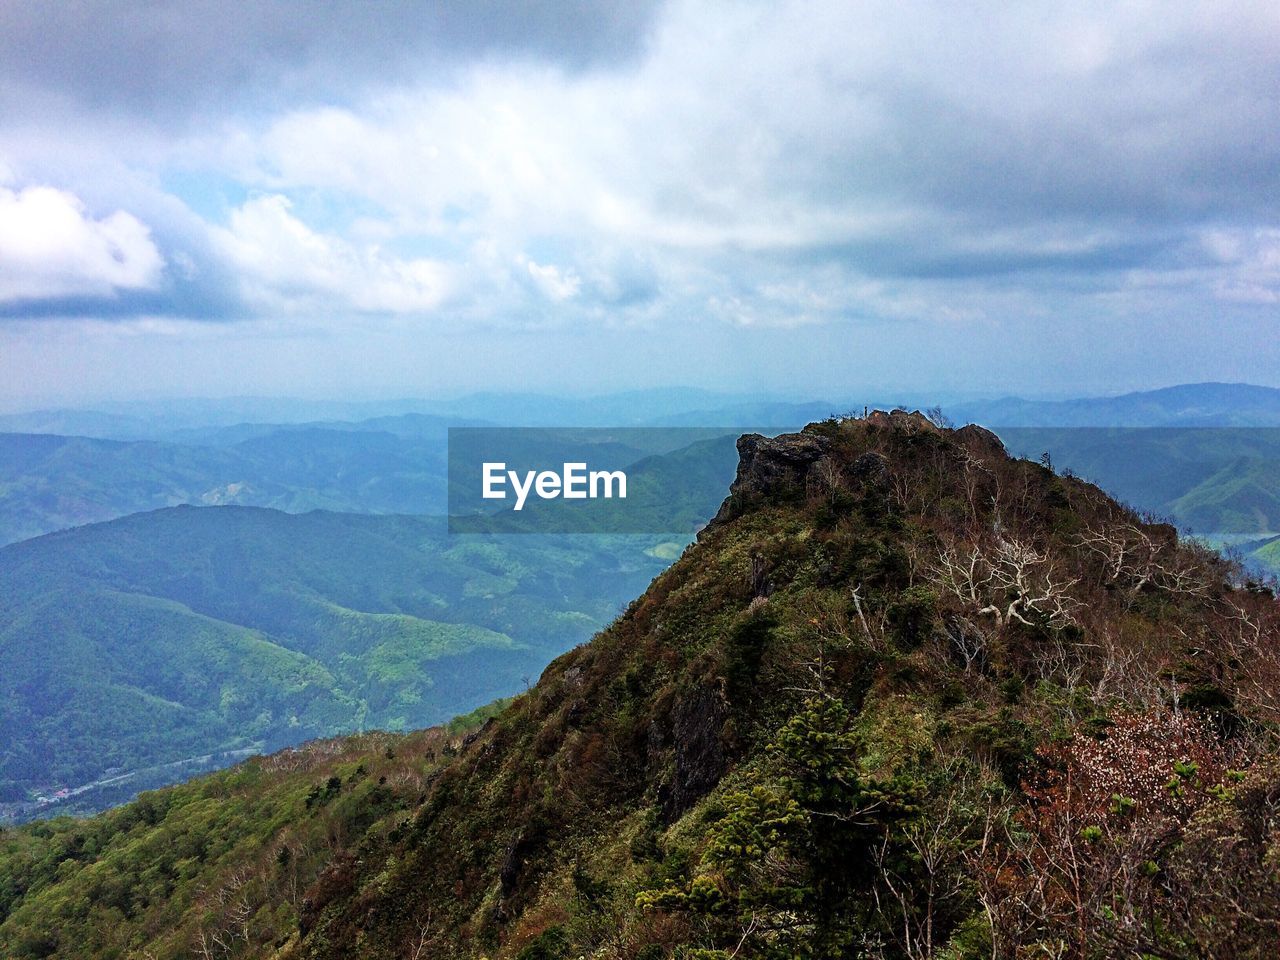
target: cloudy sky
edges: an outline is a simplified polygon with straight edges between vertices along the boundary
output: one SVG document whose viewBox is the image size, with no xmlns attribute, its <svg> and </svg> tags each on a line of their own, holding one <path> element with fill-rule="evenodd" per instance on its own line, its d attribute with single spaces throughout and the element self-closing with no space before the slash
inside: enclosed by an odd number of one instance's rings
<svg viewBox="0 0 1280 960">
<path fill-rule="evenodd" d="M 1218 378 L 1280 385 L 1280 6 L 1273 1 L 1204 3 L 626 2 L 226 3 L 222 0 L 17 2 L 0 4 L 0 402 L 12 407 L 110 397 L 252 393 L 372 397 L 476 389 L 587 391 L 676 384 L 797 394 L 860 395 L 869 389 L 1085 394 Z"/>
</svg>

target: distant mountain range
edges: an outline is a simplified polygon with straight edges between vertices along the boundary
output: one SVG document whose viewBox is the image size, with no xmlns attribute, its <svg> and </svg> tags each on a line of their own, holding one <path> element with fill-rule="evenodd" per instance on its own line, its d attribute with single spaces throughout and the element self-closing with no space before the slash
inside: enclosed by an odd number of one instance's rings
<svg viewBox="0 0 1280 960">
<path fill-rule="evenodd" d="M 288 401 L 273 409 L 266 400 L 179 405 L 146 428 L 168 439 L 127 441 L 39 434 L 0 434 L 0 545 L 75 525 L 178 504 L 264 506 L 295 512 L 318 509 L 368 513 L 440 514 L 446 510 L 448 427 L 557 421 L 570 449 L 575 425 L 603 422 L 618 428 L 641 421 L 662 427 L 718 427 L 729 433 L 752 429 L 776 433 L 835 415 L 861 413 L 865 405 L 749 399 L 700 391 L 651 391 L 589 400 L 480 395 L 456 401 L 397 401 L 399 405 L 435 406 L 437 412 L 405 412 L 355 420 L 336 419 L 300 422 L 221 422 L 245 412 L 363 412 L 369 405 L 311 405 Z M 1280 390 L 1246 385 L 1196 384 L 1115 397 L 1061 401 L 997 400 L 951 405 L 942 412 L 955 423 L 976 422 L 998 429 L 1018 452 L 1035 457 L 1048 450 L 1059 468 L 1070 468 L 1138 507 L 1167 515 L 1185 528 L 1203 533 L 1268 534 L 1280 527 L 1276 477 L 1280 474 L 1280 442 L 1268 426 L 1280 425 Z M 0 417 L 0 426 L 106 427 L 116 412 L 66 412 Z M 595 437 L 595 453 L 617 467 L 656 452 L 639 444 L 606 451 Z M 720 450 L 714 470 L 731 469 L 732 451 Z M 146 408 L 129 407 L 131 423 L 140 423 Z M 702 497 L 685 484 L 680 496 Z"/>
<path fill-rule="evenodd" d="M 152 441 L 123 441 L 35 434 L 0 434 L 0 545 L 76 525 L 110 519 L 134 512 L 182 504 L 207 505 L 237 504 L 272 507 L 292 512 L 325 509 L 378 513 L 440 514 L 445 508 L 445 434 L 398 434 L 374 429 L 272 428 L 264 433 L 242 428 L 245 438 L 237 440 L 220 430 L 214 441 L 205 445 Z"/>
<path fill-rule="evenodd" d="M 506 426 L 608 426 L 795 427 L 830 416 L 862 411 L 863 406 L 923 408 L 941 405 L 952 420 L 1003 426 L 1280 426 L 1280 389 L 1246 384 L 1200 383 L 1106 397 L 1052 400 L 1009 397 L 975 400 L 906 392 L 851 389 L 843 395 L 791 398 L 724 393 L 688 388 L 653 389 L 589 397 L 558 397 L 536 394 L 482 393 L 451 399 L 407 399 L 370 402 L 312 401 L 283 398 L 239 398 L 117 403 L 82 409 L 62 408 L 0 415 L 0 432 L 72 435 L 105 439 L 215 442 L 218 430 L 231 427 L 225 436 L 243 439 L 255 432 L 301 425 L 334 429 L 340 424 L 369 423 L 369 428 L 399 432 L 399 424 L 430 423 L 486 422 Z"/>
<path fill-rule="evenodd" d="M 1241 427 L 1280 426 L 1280 389 L 1244 384 L 1202 383 L 1177 386 L 1110 397 L 1050 401 L 1010 398 L 947 405 L 946 411 L 954 420 L 998 426 L 1085 427 Z"/>
<path fill-rule="evenodd" d="M 106 403 L 93 408 L 58 408 L 0 415 L 0 432 L 43 433 L 129 440 L 205 440 L 211 429 L 253 425 L 278 427 L 302 424 L 332 426 L 339 423 L 379 422 L 382 430 L 402 418 L 411 423 L 415 417 L 458 423 L 483 420 L 506 426 L 660 426 L 699 411 L 727 411 L 763 403 L 758 395 L 721 393 L 693 388 L 663 388 L 585 397 L 559 397 L 536 394 L 478 393 L 452 399 L 398 399 L 365 402 L 315 401 L 286 398 L 245 397 Z M 732 425 L 746 421 L 733 421 L 710 426 Z"/>
</svg>

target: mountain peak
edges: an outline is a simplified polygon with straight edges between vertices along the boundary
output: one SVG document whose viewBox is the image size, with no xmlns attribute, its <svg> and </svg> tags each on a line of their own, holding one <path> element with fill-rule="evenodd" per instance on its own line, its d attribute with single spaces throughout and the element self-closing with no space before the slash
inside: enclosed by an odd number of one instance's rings
<svg viewBox="0 0 1280 960">
<path fill-rule="evenodd" d="M 895 444 L 927 441 L 961 446 L 977 457 L 1008 457 L 997 435 L 973 424 L 957 429 L 941 426 L 919 411 L 876 409 L 859 416 L 836 418 L 809 425 L 799 432 L 768 437 L 760 434 L 746 434 L 738 439 L 739 466 L 729 494 L 712 523 L 724 523 L 754 504 L 773 499 L 794 499 L 821 487 L 832 489 L 842 485 L 861 485 L 871 482 L 884 482 L 888 462 L 883 453 Z"/>
</svg>

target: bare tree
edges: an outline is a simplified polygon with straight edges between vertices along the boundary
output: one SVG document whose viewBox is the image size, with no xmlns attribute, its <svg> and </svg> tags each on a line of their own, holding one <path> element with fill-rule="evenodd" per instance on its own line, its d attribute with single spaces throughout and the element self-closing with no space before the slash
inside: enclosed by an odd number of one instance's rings
<svg viewBox="0 0 1280 960">
<path fill-rule="evenodd" d="M 1223 656 L 1224 666 L 1232 679 L 1236 700 L 1257 719 L 1272 724 L 1280 720 L 1280 611 L 1275 600 L 1235 591 L 1222 599 L 1219 604 L 1219 618 L 1209 627 Z"/>
<path fill-rule="evenodd" d="M 955 615 L 947 619 L 945 630 L 955 649 L 960 654 L 965 672 L 969 673 L 975 668 L 982 668 L 986 662 L 990 637 L 987 628 L 967 617 Z"/>
<path fill-rule="evenodd" d="M 428 955 L 428 951 L 438 934 L 433 932 L 432 919 L 432 912 L 429 908 L 424 916 L 419 918 L 415 921 L 413 933 L 410 938 L 406 953 L 407 960 L 421 960 Z"/>
<path fill-rule="evenodd" d="M 1178 545 L 1176 538 L 1157 538 L 1136 522 L 1125 522 L 1091 525 L 1079 536 L 1078 545 L 1101 559 L 1110 581 L 1125 590 L 1131 599 L 1149 587 L 1175 594 L 1203 596 L 1207 593 L 1210 580 L 1200 560 Z"/>
<path fill-rule="evenodd" d="M 935 426 L 941 429 L 954 429 L 954 422 L 944 412 L 940 405 L 935 405 L 928 408 L 925 412 L 925 417 Z"/>
<path fill-rule="evenodd" d="M 1017 621 L 1028 626 L 1045 626 L 1059 629 L 1076 623 L 1073 613 L 1078 604 L 1069 592 L 1080 580 L 1061 575 L 1049 554 L 1017 539 L 999 538 L 993 546 L 973 544 L 966 548 L 943 546 L 933 567 L 934 581 L 943 591 L 959 599 L 979 616 L 991 616 L 999 629 Z"/>
</svg>

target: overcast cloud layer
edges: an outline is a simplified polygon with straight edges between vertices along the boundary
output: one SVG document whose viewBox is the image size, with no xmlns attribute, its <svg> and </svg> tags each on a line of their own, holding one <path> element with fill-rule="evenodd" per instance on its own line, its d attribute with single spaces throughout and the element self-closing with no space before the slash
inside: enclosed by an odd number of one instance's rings
<svg viewBox="0 0 1280 960">
<path fill-rule="evenodd" d="M 1204 4 L 697 3 L 260 4 L 233 15 L 218 3 L 48 5 L 32 2 L 0 7 L 0 340 L 9 401 L 144 389 L 207 392 L 425 392 L 432 387 L 598 388 L 684 381 L 719 387 L 803 390 L 888 385 L 1085 392 L 1211 378 L 1280 382 L 1280 6 L 1273 2 Z"/>
</svg>

